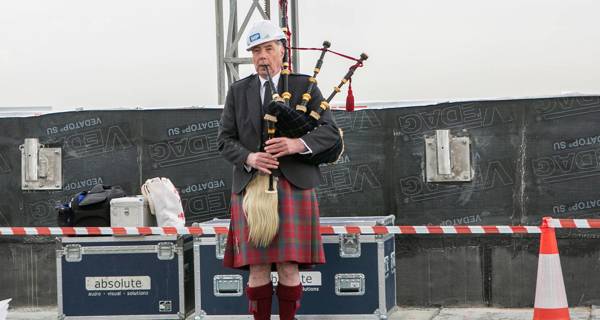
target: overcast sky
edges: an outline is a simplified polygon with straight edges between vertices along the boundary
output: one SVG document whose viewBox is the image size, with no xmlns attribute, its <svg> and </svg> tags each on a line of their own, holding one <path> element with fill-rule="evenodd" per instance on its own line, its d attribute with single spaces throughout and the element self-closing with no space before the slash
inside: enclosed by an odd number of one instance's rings
<svg viewBox="0 0 600 320">
<path fill-rule="evenodd" d="M 332 49 L 356 56 L 365 51 L 371 56 L 365 66 L 356 72 L 353 83 L 356 99 L 362 101 L 430 100 L 452 98 L 497 97 L 513 97 L 560 94 L 566 92 L 600 93 L 600 0 L 504 0 L 500 1 L 462 0 L 335 1 L 330 0 L 299 0 L 300 46 L 320 46 L 324 39 L 332 42 Z M 80 107 L 96 108 L 130 106 L 154 107 L 169 106 L 213 105 L 217 102 L 214 0 L 0 0 L 0 107 L 31 106 L 52 106 L 58 109 Z M 328 94 L 352 63 L 329 54 L 318 78 L 322 90 Z M 301 53 L 301 71 L 307 74 L 312 70 L 318 53 Z M 242 16 L 251 0 L 238 0 Z M 245 76 L 251 68 L 241 68 Z M 337 99 L 345 99 L 345 91 Z"/>
</svg>

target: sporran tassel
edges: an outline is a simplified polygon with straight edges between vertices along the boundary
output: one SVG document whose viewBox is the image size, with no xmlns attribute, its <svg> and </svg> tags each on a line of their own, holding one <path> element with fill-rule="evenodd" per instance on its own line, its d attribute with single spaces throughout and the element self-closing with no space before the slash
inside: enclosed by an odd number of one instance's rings
<svg viewBox="0 0 600 320">
<path fill-rule="evenodd" d="M 268 247 L 278 232 L 279 226 L 277 183 L 275 178 L 273 182 L 273 191 L 268 191 L 269 183 L 269 176 L 262 174 L 256 174 L 246 187 L 245 193 L 243 199 L 243 210 L 245 214 L 248 226 L 249 232 L 248 238 L 250 243 L 256 247 Z"/>
</svg>

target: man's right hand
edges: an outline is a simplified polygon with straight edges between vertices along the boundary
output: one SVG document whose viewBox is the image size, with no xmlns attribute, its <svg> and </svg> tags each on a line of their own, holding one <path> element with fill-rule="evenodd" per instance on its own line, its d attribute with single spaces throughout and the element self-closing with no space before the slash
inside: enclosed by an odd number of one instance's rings
<svg viewBox="0 0 600 320">
<path fill-rule="evenodd" d="M 274 158 L 271 154 L 263 152 L 255 152 L 249 154 L 246 160 L 247 165 L 260 171 L 267 174 L 271 174 L 271 171 L 268 169 L 274 169 L 278 168 L 279 163 L 276 158 Z"/>
</svg>

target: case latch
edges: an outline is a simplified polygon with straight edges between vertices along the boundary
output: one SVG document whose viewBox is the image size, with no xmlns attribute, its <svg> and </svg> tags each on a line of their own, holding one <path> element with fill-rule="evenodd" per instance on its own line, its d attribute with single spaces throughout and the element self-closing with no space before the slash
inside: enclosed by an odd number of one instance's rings
<svg viewBox="0 0 600 320">
<path fill-rule="evenodd" d="M 390 256 L 385 256 L 384 259 L 384 265 L 385 277 L 386 279 L 389 275 L 391 266 L 390 265 Z"/>
<path fill-rule="evenodd" d="M 365 278 L 364 274 L 360 273 L 353 274 L 335 274 L 335 291 L 336 295 L 340 296 L 357 295 L 364 295 L 365 291 Z"/>
<path fill-rule="evenodd" d="M 218 297 L 230 297 L 241 296 L 243 292 L 243 279 L 241 275 L 215 275 L 213 279 L 214 285 L 214 295 Z"/>
<path fill-rule="evenodd" d="M 159 260 L 170 260 L 174 258 L 176 247 L 175 249 L 175 244 L 170 242 L 161 242 L 157 244 L 157 255 Z"/>
<path fill-rule="evenodd" d="M 63 253 L 64 253 L 66 262 L 80 262 L 82 259 L 82 246 L 79 244 L 68 244 L 66 245 L 65 245 Z"/>
<path fill-rule="evenodd" d="M 216 234 L 215 239 L 216 242 L 215 245 L 216 258 L 222 260 L 224 257 L 225 247 L 226 249 L 227 234 L 223 234 L 219 233 L 220 234 Z"/>
<path fill-rule="evenodd" d="M 340 243 L 339 247 L 340 253 L 340 257 L 347 258 L 353 258 L 361 256 L 361 247 L 359 234 L 341 234 L 339 240 L 340 238 Z"/>
</svg>

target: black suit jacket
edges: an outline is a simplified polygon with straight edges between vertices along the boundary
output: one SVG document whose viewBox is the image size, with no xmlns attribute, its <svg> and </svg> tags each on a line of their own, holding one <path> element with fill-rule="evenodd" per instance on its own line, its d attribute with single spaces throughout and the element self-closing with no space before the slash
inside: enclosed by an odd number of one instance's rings
<svg viewBox="0 0 600 320">
<path fill-rule="evenodd" d="M 261 115 L 260 82 L 259 77 L 255 74 L 233 83 L 229 89 L 221 118 L 217 141 L 219 150 L 222 156 L 234 165 L 233 173 L 232 192 L 237 193 L 242 192 L 257 170 L 253 169 L 248 173 L 244 167 L 248 154 L 261 150 Z M 279 168 L 283 176 L 296 187 L 303 189 L 315 188 L 319 183 L 321 176 L 318 166 L 299 161 L 293 154 L 279 158 Z M 323 124 L 301 137 L 315 155 L 333 146 L 339 137 L 339 131 L 332 118 L 331 113 L 328 109 L 322 116 Z M 308 87 L 308 75 L 292 74 L 289 77 L 289 91 L 293 94 L 289 105 L 294 107 L 301 101 L 301 97 Z M 312 98 L 309 103 L 309 110 L 324 100 L 320 91 L 316 86 L 311 94 Z M 279 83 L 279 88 L 283 87 L 281 77 Z"/>
</svg>

